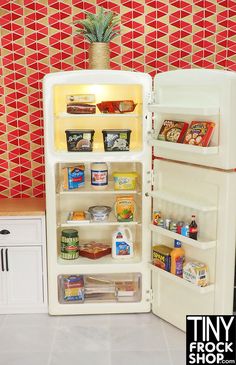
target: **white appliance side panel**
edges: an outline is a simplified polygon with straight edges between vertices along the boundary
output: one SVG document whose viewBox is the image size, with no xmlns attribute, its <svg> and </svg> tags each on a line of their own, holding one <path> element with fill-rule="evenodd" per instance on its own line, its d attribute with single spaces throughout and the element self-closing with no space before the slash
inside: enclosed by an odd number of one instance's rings
<svg viewBox="0 0 236 365">
<path fill-rule="evenodd" d="M 236 214 L 235 202 L 236 198 L 236 172 L 226 172 L 162 160 L 154 160 L 155 177 L 153 207 L 157 210 L 161 210 L 164 217 L 176 220 L 191 221 L 191 214 L 195 213 L 199 231 L 199 237 L 204 241 L 216 241 L 215 247 L 205 250 L 185 244 L 182 245 L 186 252 L 186 259 L 204 262 L 209 266 L 210 283 L 215 285 L 212 292 L 199 295 L 199 296 L 180 283 L 171 282 L 171 278 L 162 275 L 154 270 L 153 276 L 154 284 L 153 288 L 154 296 L 153 312 L 182 328 L 185 315 L 202 313 L 215 314 L 231 314 L 233 306 L 233 287 L 234 279 Z M 153 244 L 164 244 L 173 248 L 173 239 L 161 234 L 153 233 Z M 173 307 L 171 303 L 175 302 L 175 297 L 182 303 L 176 310 L 180 318 L 177 322 L 173 322 Z M 157 197 L 154 196 L 157 191 Z"/>
<path fill-rule="evenodd" d="M 183 161 L 205 166 L 215 167 L 225 169 L 233 169 L 236 165 L 236 146 L 235 142 L 236 126 L 235 120 L 236 116 L 236 107 L 235 103 L 236 91 L 236 73 L 228 71 L 218 70 L 194 69 L 165 72 L 154 77 L 154 86 L 156 97 L 156 104 L 166 106 L 165 111 L 156 115 L 155 124 L 155 129 L 159 131 L 163 121 L 167 119 L 187 122 L 196 121 L 214 121 L 216 126 L 209 146 L 218 146 L 218 152 L 214 154 L 189 153 L 185 151 L 173 150 L 167 146 L 159 146 L 153 150 L 156 156 L 178 161 Z M 201 115 L 201 112 L 192 114 L 182 112 L 168 114 L 168 105 L 172 107 L 185 107 L 206 108 L 211 107 L 219 109 L 218 115 L 211 115 L 209 110 L 209 115 Z"/>
</svg>

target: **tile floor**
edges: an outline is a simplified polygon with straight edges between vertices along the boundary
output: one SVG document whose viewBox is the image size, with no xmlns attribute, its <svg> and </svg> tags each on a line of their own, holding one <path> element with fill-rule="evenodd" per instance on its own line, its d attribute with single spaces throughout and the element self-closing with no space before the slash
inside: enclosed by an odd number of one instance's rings
<svg viewBox="0 0 236 365">
<path fill-rule="evenodd" d="M 152 314 L 143 314 L 72 316 L 50 316 L 43 314 L 0 315 L 0 365 L 65 365 L 69 364 L 96 365 L 185 365 L 185 334 Z"/>
</svg>

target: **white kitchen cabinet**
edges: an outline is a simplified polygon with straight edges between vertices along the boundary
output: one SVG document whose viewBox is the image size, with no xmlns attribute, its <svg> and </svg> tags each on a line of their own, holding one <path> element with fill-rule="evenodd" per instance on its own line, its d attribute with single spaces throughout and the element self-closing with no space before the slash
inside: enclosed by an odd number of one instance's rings
<svg viewBox="0 0 236 365">
<path fill-rule="evenodd" d="M 34 313 L 47 312 L 47 284 L 46 251 L 45 220 L 43 211 L 32 210 L 32 202 L 38 204 L 37 199 L 14 199 L 14 208 L 11 207 L 12 202 L 6 199 L 1 206 L 0 225 L 0 313 Z M 17 209 L 19 204 L 21 211 Z M 30 215 L 37 213 L 41 215 Z"/>
<path fill-rule="evenodd" d="M 232 314 L 234 258 L 235 249 L 236 181 L 236 146 L 234 142 L 236 109 L 233 101 L 236 90 L 236 73 L 212 70 L 180 70 L 157 75 L 154 79 L 154 92 L 150 76 L 142 73 L 120 71 L 92 70 L 56 73 L 45 76 L 44 86 L 45 146 L 46 168 L 47 215 L 49 287 L 49 314 L 135 313 L 152 311 L 161 318 L 184 330 L 186 314 Z M 80 242 L 94 241 L 111 243 L 112 234 L 121 224 L 131 228 L 134 239 L 134 257 L 128 260 L 115 260 L 109 255 L 98 260 L 91 260 L 83 257 L 73 260 L 65 260 L 60 257 L 60 243 L 61 231 L 65 228 L 75 228 L 79 230 Z M 119 301 L 119 296 L 113 300 L 103 301 L 66 302 L 62 300 L 61 286 L 62 278 L 68 275 L 92 276 L 115 281 L 125 277 L 133 277 L 139 286 L 133 301 Z M 208 264 L 210 275 L 209 285 L 203 288 L 192 284 L 152 265 L 152 246 L 160 243 L 172 248 L 174 239 L 181 240 L 187 258 Z M 215 130 L 209 146 L 204 147 L 161 141 L 157 137 L 164 120 L 185 121 L 215 121 Z M 68 222 L 69 211 L 86 210 L 89 206 L 102 204 L 113 207 L 117 194 L 131 194 L 137 203 L 136 215 L 133 222 L 119 223 L 112 214 L 107 222 L 100 223 L 94 222 L 79 224 Z M 104 100 L 134 100 L 137 105 L 133 113 L 115 114 L 103 113 L 74 115 L 66 113 L 66 97 L 72 94 L 95 94 L 97 104 Z M 152 210 L 161 210 L 164 217 L 189 222 L 192 214 L 196 214 L 199 226 L 199 240 L 191 239 L 152 224 Z M 69 129 L 95 129 L 93 152 L 67 152 L 65 132 Z M 102 129 L 125 129 L 132 129 L 130 151 L 104 152 Z M 62 189 L 62 168 L 85 164 L 86 187 L 68 191 Z M 107 162 L 109 172 L 109 189 L 95 192 L 89 183 L 90 165 L 94 162 Z M 134 171 L 139 175 L 137 189 L 131 192 L 114 190 L 112 176 L 113 171 Z M 152 150 L 157 158 L 152 164 Z"/>
</svg>

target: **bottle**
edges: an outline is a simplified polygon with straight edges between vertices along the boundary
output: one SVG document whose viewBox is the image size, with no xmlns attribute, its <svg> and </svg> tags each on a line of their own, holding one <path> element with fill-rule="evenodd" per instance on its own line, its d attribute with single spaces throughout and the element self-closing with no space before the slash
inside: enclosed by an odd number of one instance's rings
<svg viewBox="0 0 236 365">
<path fill-rule="evenodd" d="M 118 230 L 113 233 L 112 240 L 112 257 L 115 259 L 125 259 L 132 258 L 134 255 L 132 238 L 132 234 L 129 228 L 118 227 Z M 126 233 L 127 231 L 128 235 L 127 237 Z"/>
<path fill-rule="evenodd" d="M 181 247 L 182 245 L 180 241 L 178 240 L 174 240 L 174 248 L 171 252 L 170 257 L 171 255 L 171 273 L 177 276 L 182 277 L 183 275 L 183 265 L 185 258 L 185 252 L 183 248 Z"/>
<path fill-rule="evenodd" d="M 92 185 L 94 189 L 103 189 L 107 187 L 108 185 L 108 167 L 106 163 L 102 162 L 95 162 L 91 164 L 91 185 Z"/>
<path fill-rule="evenodd" d="M 198 228 L 197 224 L 195 220 L 195 215 L 192 215 L 192 220 L 189 226 L 189 237 L 195 240 L 197 240 Z"/>
</svg>

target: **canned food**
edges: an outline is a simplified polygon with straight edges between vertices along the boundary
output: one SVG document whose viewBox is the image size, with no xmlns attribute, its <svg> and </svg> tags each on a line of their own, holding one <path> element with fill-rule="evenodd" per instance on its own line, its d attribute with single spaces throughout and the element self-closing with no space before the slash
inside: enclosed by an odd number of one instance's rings
<svg viewBox="0 0 236 365">
<path fill-rule="evenodd" d="M 185 223 L 182 221 L 178 221 L 177 224 L 177 233 L 180 234 L 181 234 L 181 229 L 184 225 Z"/>
<path fill-rule="evenodd" d="M 172 221 L 170 224 L 170 231 L 175 232 L 176 234 L 177 230 L 177 224 L 176 223 Z"/>
<path fill-rule="evenodd" d="M 164 220 L 160 218 L 159 218 L 157 222 L 157 225 L 160 227 L 164 228 Z"/>
<path fill-rule="evenodd" d="M 164 223 L 165 229 L 170 230 L 171 219 L 167 218 L 166 218 Z"/>
<path fill-rule="evenodd" d="M 181 229 L 181 235 L 188 237 L 189 237 L 189 225 L 188 224 L 184 225 Z"/>
<path fill-rule="evenodd" d="M 158 225 L 158 221 L 161 217 L 161 211 L 157 210 L 154 210 L 153 215 L 153 223 L 154 225 Z"/>
<path fill-rule="evenodd" d="M 79 242 L 78 231 L 74 229 L 66 229 L 61 232 L 61 255 L 60 253 L 61 258 L 66 259 L 75 259 L 79 257 Z"/>
</svg>

